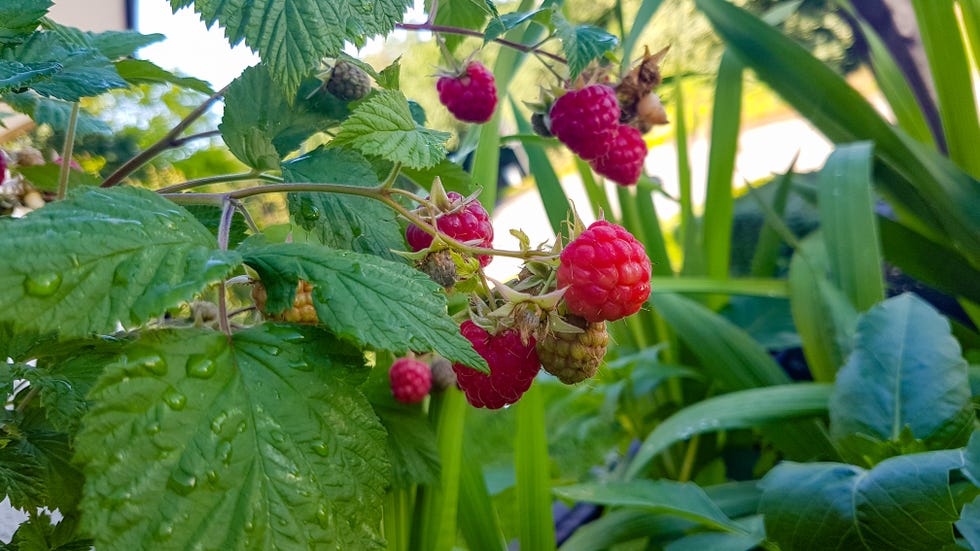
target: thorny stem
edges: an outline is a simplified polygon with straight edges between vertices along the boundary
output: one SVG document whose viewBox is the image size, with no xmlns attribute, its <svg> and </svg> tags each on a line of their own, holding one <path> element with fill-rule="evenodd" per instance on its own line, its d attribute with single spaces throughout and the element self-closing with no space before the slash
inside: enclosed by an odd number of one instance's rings
<svg viewBox="0 0 980 551">
<path fill-rule="evenodd" d="M 404 23 L 396 23 L 396 28 L 413 31 L 427 31 L 478 37 L 485 38 L 485 34 L 479 31 L 449 26 L 437 25 L 429 23 L 416 24 Z M 502 38 L 493 38 L 493 41 L 516 50 L 526 53 L 534 52 L 560 63 L 567 65 L 567 59 L 549 52 L 541 50 L 534 46 L 530 46 Z"/>
<path fill-rule="evenodd" d="M 238 200 L 227 196 L 222 203 L 222 212 L 217 237 L 219 248 L 225 252 L 228 248 L 231 223 L 235 213 L 239 204 Z M 221 330 L 230 338 L 232 333 L 229 323 L 229 318 L 227 308 L 225 281 L 222 279 L 219 284 L 218 295 L 218 302 L 219 314 L 218 319 Z"/>
<path fill-rule="evenodd" d="M 142 152 L 131 158 L 114 172 L 102 183 L 101 187 L 111 187 L 117 185 L 126 177 L 141 167 L 158 154 L 168 149 L 178 147 L 187 141 L 191 136 L 184 138 L 177 137 L 199 118 L 218 100 L 226 93 L 228 85 L 215 93 L 182 120 L 161 139 Z"/>
<path fill-rule="evenodd" d="M 364 187 L 334 184 L 298 183 L 283 183 L 285 184 L 263 185 L 222 193 L 167 193 L 161 195 L 179 204 L 186 205 L 204 205 L 223 206 L 226 200 L 242 200 L 250 197 L 269 193 L 312 192 L 335 193 L 367 197 L 381 202 L 429 234 L 439 238 L 453 248 L 471 255 L 490 255 L 524 259 L 541 259 L 554 256 L 550 253 L 538 251 L 513 251 L 479 247 L 467 245 L 440 232 L 431 223 L 394 200 L 390 195 L 399 194 L 415 197 L 396 189 L 385 189 L 380 186 Z M 418 199 L 424 205 L 424 200 Z"/>
<path fill-rule="evenodd" d="M 80 106 L 80 102 L 73 102 L 72 109 L 69 121 L 62 153 L 61 165 L 59 175 L 59 185 L 57 195 L 57 199 L 63 199 L 67 192 L 71 160 L 73 152 L 77 122 Z"/>
</svg>

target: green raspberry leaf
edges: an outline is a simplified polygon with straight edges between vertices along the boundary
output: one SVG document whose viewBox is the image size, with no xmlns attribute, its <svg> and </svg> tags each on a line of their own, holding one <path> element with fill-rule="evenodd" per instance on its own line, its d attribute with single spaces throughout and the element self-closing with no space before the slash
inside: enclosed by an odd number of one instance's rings
<svg viewBox="0 0 980 551">
<path fill-rule="evenodd" d="M 348 145 L 368 156 L 378 156 L 393 162 L 399 162 L 410 168 L 422 169 L 436 165 L 446 157 L 445 143 L 451 134 L 421 127 L 413 119 L 408 101 L 399 91 L 381 90 L 360 105 L 341 126 L 340 131 L 332 143 L 336 145 Z"/>
<path fill-rule="evenodd" d="M 556 34 L 562 43 L 562 48 L 567 58 L 571 79 L 576 78 L 588 65 L 591 61 L 614 49 L 618 45 L 618 40 L 615 36 L 600 28 L 590 25 L 573 25 L 564 18 L 559 12 L 555 11 L 552 15 L 552 21 L 556 30 Z"/>
<path fill-rule="evenodd" d="M 118 361 L 108 366 L 90 396 L 94 403 L 77 438 L 77 455 L 85 466 L 86 483 L 82 505 L 85 531 L 96 535 L 96 548 L 104 551 L 142 549 L 193 549 L 197 548 L 306 550 L 311 548 L 380 549 L 381 502 L 389 469 L 384 453 L 385 433 L 364 396 L 355 388 L 367 375 L 362 353 L 323 331 L 303 326 L 264 324 L 228 337 L 218 332 L 195 329 L 149 332 L 130 345 Z"/>
<path fill-rule="evenodd" d="M 20 93 L 3 95 L 3 101 L 15 110 L 31 117 L 37 125 L 50 125 L 53 129 L 64 132 L 67 128 L 73 104 L 60 100 L 42 97 L 31 91 Z M 108 134 L 112 131 L 105 122 L 88 113 L 83 107 L 79 112 L 76 124 L 76 137 L 81 137 L 92 134 Z"/>
<path fill-rule="evenodd" d="M 46 496 L 43 480 L 43 465 L 39 459 L 17 441 L 6 443 L 0 450 L 0 492 L 8 497 L 12 506 L 19 509 L 36 508 L 44 505 Z"/>
<path fill-rule="evenodd" d="M 25 64 L 15 61 L 0 60 L 0 94 L 29 87 L 38 82 L 48 79 L 62 70 L 62 64 L 55 62 L 36 62 Z"/>
<path fill-rule="evenodd" d="M 540 19 L 539 14 L 544 13 L 546 17 L 551 17 L 551 9 L 544 7 L 524 12 L 514 12 L 505 14 L 496 19 L 492 20 L 487 26 L 484 35 L 484 45 L 507 32 L 517 27 L 530 20 Z"/>
<path fill-rule="evenodd" d="M 25 38 L 37 29 L 41 18 L 45 16 L 48 10 L 53 4 L 53 0 L 6 0 L 0 4 L 0 46 L 16 44 L 23 42 Z"/>
<path fill-rule="evenodd" d="M 30 182 L 31 186 L 40 191 L 53 192 L 58 191 L 61 167 L 59 163 L 50 162 L 42 165 L 18 167 L 18 171 Z M 92 174 L 76 170 L 71 170 L 70 175 L 69 185 L 73 187 L 84 186 L 97 187 L 103 182 L 102 178 Z"/>
<path fill-rule="evenodd" d="M 385 89 L 392 90 L 398 90 L 400 87 L 400 83 L 401 55 L 388 66 L 383 69 L 377 74 L 376 81 L 379 86 Z"/>
<path fill-rule="evenodd" d="M 267 310 L 275 314 L 292 305 L 298 280 L 303 279 L 313 284 L 312 300 L 320 322 L 336 334 L 358 344 L 399 353 L 434 350 L 447 359 L 483 370 L 488 369 L 485 361 L 460 334 L 458 326 L 448 315 L 446 297 L 441 288 L 424 274 L 403 264 L 385 260 L 374 256 L 298 243 L 265 245 L 246 242 L 242 248 L 246 263 L 258 272 L 268 294 Z"/>
<path fill-rule="evenodd" d="M 174 10 L 191 5 L 209 27 L 218 22 L 225 30 L 225 34 L 232 45 L 243 41 L 260 55 L 264 63 L 269 65 L 273 78 L 289 97 L 295 94 L 303 78 L 325 57 L 336 57 L 341 53 L 347 40 L 358 46 L 363 45 L 365 37 L 388 34 L 411 4 L 410 0 L 381 0 L 369 2 L 358 0 L 289 0 L 273 1 L 231 0 L 169 0 Z"/>
<path fill-rule="evenodd" d="M 133 326 L 162 313 L 169 307 L 190 299 L 208 284 L 224 276 L 241 262 L 235 251 L 218 251 L 215 237 L 185 210 L 147 190 L 124 187 L 107 189 L 83 189 L 66 200 L 52 203 L 20 219 L 0 219 L 0 251 L 17 262 L 0 262 L 0 322 L 10 322 L 15 331 L 58 332 L 65 337 L 116 331 L 118 323 Z"/>
<path fill-rule="evenodd" d="M 403 262 L 402 258 L 392 252 L 406 250 L 404 238 L 394 211 L 378 201 L 370 198 L 328 193 L 293 193 L 288 196 L 289 210 L 295 222 L 326 246 L 375 255 L 394 261 Z M 332 183 L 355 186 L 373 186 L 379 183 L 373 167 L 363 156 L 353 151 L 335 148 L 321 149 L 283 164 L 283 176 L 287 182 Z"/>
<path fill-rule="evenodd" d="M 92 548 L 93 540 L 85 538 L 78 533 L 79 519 L 74 516 L 63 518 L 56 524 L 52 524 L 51 518 L 47 513 L 39 512 L 27 521 L 19 525 L 11 540 L 8 548 L 12 551 L 31 551 L 35 550 L 54 551 L 88 551 Z"/>
<path fill-rule="evenodd" d="M 108 59 L 113 60 L 132 56 L 141 48 L 165 39 L 164 35 L 158 33 L 150 34 L 143 34 L 133 31 L 108 31 L 97 33 L 85 31 L 46 20 L 43 27 L 57 35 L 63 43 L 74 48 L 91 48 L 97 50 Z"/>
<path fill-rule="evenodd" d="M 245 70 L 241 76 L 232 83 L 225 96 L 225 110 L 219 129 L 225 142 L 236 157 L 249 166 L 259 170 L 274 170 L 279 168 L 281 159 L 299 147 L 301 143 L 314 133 L 329 127 L 333 121 L 327 117 L 308 110 L 303 102 L 290 102 L 285 94 L 274 84 L 268 67 L 261 64 Z"/>
<path fill-rule="evenodd" d="M 45 80 L 32 84 L 32 89 L 43 96 L 47 96 L 74 102 L 84 97 L 95 96 L 112 89 L 128 87 L 127 83 L 121 78 L 108 58 L 94 48 L 77 46 L 66 43 L 56 32 L 35 32 L 21 44 L 13 48 L 0 50 L 0 58 L 16 61 L 26 64 L 35 63 L 56 62 L 62 64 L 62 69 Z"/>
<path fill-rule="evenodd" d="M 211 96 L 214 92 L 207 82 L 196 78 L 179 76 L 158 66 L 150 61 L 138 59 L 123 59 L 115 63 L 116 70 L 122 78 L 131 84 L 172 84 Z"/>
<path fill-rule="evenodd" d="M 496 15 L 496 7 L 492 3 L 481 0 L 461 0 L 457 1 L 439 3 L 434 23 L 438 25 L 475 30 L 479 30 L 490 16 L 494 18 L 491 23 L 499 19 Z M 465 38 L 463 35 L 445 34 L 444 39 L 450 51 L 455 51 Z"/>
</svg>

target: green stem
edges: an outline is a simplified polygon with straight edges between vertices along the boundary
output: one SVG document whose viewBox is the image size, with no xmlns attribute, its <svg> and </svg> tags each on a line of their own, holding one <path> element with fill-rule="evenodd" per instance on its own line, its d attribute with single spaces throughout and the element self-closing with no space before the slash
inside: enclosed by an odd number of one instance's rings
<svg viewBox="0 0 980 551">
<path fill-rule="evenodd" d="M 161 139 L 142 152 L 138 154 L 122 165 L 103 182 L 101 187 L 111 187 L 119 184 L 124 179 L 144 165 L 157 155 L 168 149 L 179 147 L 191 137 L 181 139 L 177 137 L 209 109 L 213 103 L 217 101 L 226 93 L 228 85 L 211 96 L 183 119 Z"/>
<path fill-rule="evenodd" d="M 224 251 L 228 250 L 231 223 L 237 208 L 238 201 L 228 198 L 222 203 L 222 212 L 217 237 L 219 248 Z M 231 332 L 227 307 L 226 294 L 226 286 L 223 279 L 219 284 L 218 294 L 218 300 L 219 314 L 218 319 L 221 330 L 230 338 Z"/>
<path fill-rule="evenodd" d="M 685 482 L 689 481 L 691 476 L 695 459 L 696 459 L 701 435 L 696 433 L 691 439 L 687 446 L 684 458 L 677 480 L 680 482 Z"/>
<path fill-rule="evenodd" d="M 70 171 L 70 165 L 73 152 L 77 122 L 80 106 L 80 102 L 74 102 L 72 108 L 62 153 L 61 165 L 59 175 L 59 185 L 57 195 L 57 199 L 63 199 L 67 192 L 68 183 Z"/>
<path fill-rule="evenodd" d="M 538 251 L 514 251 L 479 247 L 467 245 L 442 233 L 429 222 L 417 214 L 398 203 L 390 196 L 400 191 L 396 189 L 386 190 L 379 186 L 373 187 L 362 187 L 337 184 L 293 183 L 257 186 L 223 193 L 166 193 L 161 195 L 178 204 L 185 205 L 203 205 L 222 206 L 227 199 L 241 200 L 254 196 L 271 193 L 306 192 L 316 192 L 335 193 L 367 197 L 381 202 L 429 234 L 439 238 L 453 248 L 464 253 L 476 256 L 483 255 L 502 256 L 525 260 L 534 259 L 544 259 L 554 256 L 550 253 Z"/>
<path fill-rule="evenodd" d="M 273 182 L 282 180 L 270 175 L 266 175 L 253 171 L 245 173 L 221 175 L 190 180 L 177 184 L 158 189 L 157 192 L 162 194 L 173 193 L 190 189 L 214 184 L 254 180 L 263 180 Z"/>
<path fill-rule="evenodd" d="M 429 23 L 416 24 L 402 23 L 396 23 L 395 27 L 400 29 L 412 31 L 427 31 L 441 33 L 453 34 L 485 38 L 485 34 L 479 31 L 450 26 L 436 25 Z M 492 41 L 521 52 L 526 53 L 536 52 L 542 55 L 560 63 L 567 64 L 567 60 L 560 56 L 536 48 L 498 37 Z"/>
<path fill-rule="evenodd" d="M 391 189 L 396 181 L 399 174 L 402 166 L 402 162 L 396 162 L 393 167 L 385 181 L 381 184 L 380 189 L 385 191 Z"/>
</svg>

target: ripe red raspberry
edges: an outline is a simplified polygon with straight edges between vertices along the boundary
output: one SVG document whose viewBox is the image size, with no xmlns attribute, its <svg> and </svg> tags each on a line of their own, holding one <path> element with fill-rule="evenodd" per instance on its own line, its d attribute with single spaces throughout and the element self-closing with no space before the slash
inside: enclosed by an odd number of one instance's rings
<svg viewBox="0 0 980 551">
<path fill-rule="evenodd" d="M 581 333 L 561 332 L 550 332 L 537 343 L 537 351 L 544 370 L 553 375 L 566 384 L 574 384 L 594 376 L 605 355 L 609 339 L 605 322 L 590 323 L 577 316 L 566 316 L 566 321 L 582 329 Z"/>
<path fill-rule="evenodd" d="M 478 246 L 486 248 L 492 247 L 494 233 L 493 228 L 489 215 L 482 205 L 477 199 L 463 205 L 463 197 L 457 192 L 447 192 L 452 206 L 449 212 L 438 215 L 436 221 L 436 227 L 448 236 L 465 243 L 475 241 Z M 410 224 L 406 230 L 406 240 L 415 252 L 429 247 L 432 243 L 433 237 L 414 224 Z M 488 255 L 481 255 L 477 257 L 481 265 L 485 267 L 489 264 L 493 257 Z"/>
<path fill-rule="evenodd" d="M 389 371 L 389 378 L 393 394 L 396 400 L 403 403 L 411 404 L 421 402 L 429 392 L 432 384 L 430 367 L 423 362 L 410 358 L 399 358 L 392 365 Z"/>
<path fill-rule="evenodd" d="M 461 333 L 472 343 L 474 348 L 488 363 L 491 375 L 486 375 L 473 369 L 457 364 L 452 365 L 458 384 L 464 392 L 469 403 L 474 406 L 496 409 L 515 402 L 527 391 L 540 367 L 533 337 L 526 346 L 522 341 L 517 331 L 508 329 L 492 335 L 471 321 L 466 321 L 461 326 Z"/>
<path fill-rule="evenodd" d="M 650 294 L 651 264 L 642 244 L 621 226 L 602 220 L 595 222 L 564 248 L 560 255 L 560 265 L 557 272 L 557 288 L 567 288 L 563 298 L 568 311 L 591 322 L 614 321 L 637 312 Z"/>
<path fill-rule="evenodd" d="M 585 160 L 591 160 L 606 155 L 612 143 L 611 136 L 619 122 L 620 110 L 615 91 L 611 87 L 600 84 L 594 84 L 578 90 L 569 91 L 557 99 L 550 109 L 551 132 L 572 151 Z"/>
<path fill-rule="evenodd" d="M 647 153 L 647 147 L 639 130 L 630 126 L 619 124 L 611 137 L 610 148 L 607 154 L 594 160 L 589 161 L 590 166 L 598 173 L 624 186 L 628 186 L 636 184 L 642 172 L 643 166 Z"/>
<path fill-rule="evenodd" d="M 440 101 L 460 121 L 475 123 L 486 123 L 492 116 L 497 103 L 497 94 L 494 76 L 483 64 L 477 61 L 470 61 L 463 74 L 456 76 L 443 76 L 438 79 L 436 86 Z"/>
</svg>

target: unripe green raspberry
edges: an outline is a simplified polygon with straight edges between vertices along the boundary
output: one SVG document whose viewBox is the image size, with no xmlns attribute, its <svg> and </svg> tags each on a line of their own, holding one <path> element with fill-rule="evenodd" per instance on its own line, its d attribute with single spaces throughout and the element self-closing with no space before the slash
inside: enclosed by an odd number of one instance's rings
<svg viewBox="0 0 980 551">
<path fill-rule="evenodd" d="M 574 384 L 594 376 L 605 354 L 609 338 L 606 329 L 605 322 L 590 323 L 577 316 L 567 316 L 566 321 L 585 330 L 579 333 L 565 332 L 550 332 L 537 342 L 537 353 L 544 370 L 553 375 L 566 384 Z"/>
<path fill-rule="evenodd" d="M 347 101 L 362 99 L 371 92 L 371 79 L 367 73 L 355 65 L 339 59 L 333 69 L 330 78 L 327 82 L 326 87 L 329 92 L 338 98 Z"/>
</svg>

